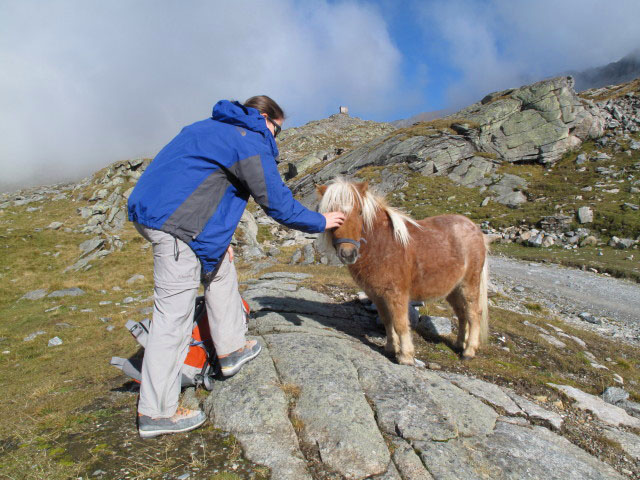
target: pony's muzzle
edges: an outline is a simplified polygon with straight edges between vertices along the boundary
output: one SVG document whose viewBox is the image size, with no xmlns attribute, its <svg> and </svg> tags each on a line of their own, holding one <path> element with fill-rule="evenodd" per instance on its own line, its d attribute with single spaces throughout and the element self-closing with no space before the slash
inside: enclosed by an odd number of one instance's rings
<svg viewBox="0 0 640 480">
<path fill-rule="evenodd" d="M 355 263 L 357 261 L 359 254 L 358 249 L 356 246 L 348 244 L 341 244 L 336 247 L 337 256 L 343 264 L 348 265 Z"/>
<path fill-rule="evenodd" d="M 366 243 L 366 239 L 362 238 L 358 241 L 348 238 L 334 238 L 333 245 L 336 250 L 337 255 L 343 264 L 349 265 L 354 263 L 357 261 L 359 254 L 359 249 L 362 243 Z"/>
</svg>

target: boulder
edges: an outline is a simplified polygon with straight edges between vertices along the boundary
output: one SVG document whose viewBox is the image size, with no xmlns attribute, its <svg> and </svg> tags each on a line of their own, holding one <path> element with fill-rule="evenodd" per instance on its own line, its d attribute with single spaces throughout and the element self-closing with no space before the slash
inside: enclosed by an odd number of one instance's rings
<svg viewBox="0 0 640 480">
<path fill-rule="evenodd" d="M 578 221 L 582 224 L 590 223 L 593 222 L 593 211 L 590 207 L 586 206 L 584 206 L 579 208 L 577 213 L 578 219 Z"/>
<path fill-rule="evenodd" d="M 425 315 L 421 315 L 415 328 L 415 330 L 421 335 L 432 338 L 436 338 L 451 334 L 452 330 L 451 319 L 444 317 L 436 317 Z"/>
<path fill-rule="evenodd" d="M 479 125 L 478 137 L 475 142 L 479 150 L 495 153 L 505 161 L 516 162 L 527 160 L 543 163 L 552 163 L 560 159 L 564 152 L 581 144 L 584 140 L 601 136 L 604 131 L 604 122 L 598 109 L 593 104 L 578 97 L 574 90 L 574 80 L 570 77 L 559 77 L 515 89 L 493 94 L 453 115 L 464 118 Z"/>
</svg>

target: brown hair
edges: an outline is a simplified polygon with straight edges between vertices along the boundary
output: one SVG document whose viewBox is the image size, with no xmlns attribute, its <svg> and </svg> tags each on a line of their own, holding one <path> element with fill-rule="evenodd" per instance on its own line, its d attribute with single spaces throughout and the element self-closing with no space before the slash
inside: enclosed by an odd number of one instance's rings
<svg viewBox="0 0 640 480">
<path fill-rule="evenodd" d="M 258 110 L 261 114 L 265 114 L 272 119 L 277 120 L 285 118 L 285 114 L 281 108 L 274 100 L 269 97 L 265 95 L 260 95 L 258 96 L 254 96 L 248 99 L 244 102 L 244 106 L 254 108 Z"/>
</svg>

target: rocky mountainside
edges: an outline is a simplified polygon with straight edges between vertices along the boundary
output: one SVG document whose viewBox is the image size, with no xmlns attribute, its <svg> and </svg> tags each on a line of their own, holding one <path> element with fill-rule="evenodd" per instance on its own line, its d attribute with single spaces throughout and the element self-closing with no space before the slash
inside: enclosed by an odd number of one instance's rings
<svg viewBox="0 0 640 480">
<path fill-rule="evenodd" d="M 463 177 L 471 171 L 471 175 L 483 177 L 503 162 L 523 163 L 532 161 L 550 165 L 560 159 L 565 152 L 580 145 L 583 141 L 600 137 L 604 132 L 606 115 L 591 102 L 579 98 L 573 89 L 573 80 L 569 77 L 562 77 L 519 88 L 489 94 L 483 100 L 441 120 L 420 123 L 408 128 L 400 129 L 372 141 L 336 159 L 317 171 L 297 179 L 292 187 L 306 199 L 311 195 L 312 185 L 325 182 L 337 175 L 354 175 L 358 170 L 368 166 L 402 164 L 423 175 L 445 175 L 453 173 L 460 178 L 461 169 L 465 170 Z"/>
<path fill-rule="evenodd" d="M 618 61 L 610 63 L 604 66 L 591 68 L 580 72 L 569 72 L 575 78 L 576 90 L 580 92 L 585 90 L 599 88 L 611 85 L 616 85 L 630 81 L 640 76 L 640 49 L 637 49 Z"/>
<path fill-rule="evenodd" d="M 11 478 L 215 478 L 340 480 L 345 479 L 405 480 L 439 478 L 640 478 L 640 386 L 639 329 L 630 318 L 625 329 L 613 314 L 575 310 L 570 289 L 586 295 L 572 270 L 555 269 L 543 297 L 530 284 L 542 268 L 526 262 L 516 275 L 492 276 L 490 340 L 473 362 L 462 363 L 450 343 L 456 332 L 455 315 L 443 302 L 407 305 L 414 330 L 417 356 L 426 367 L 398 366 L 383 354 L 384 334 L 374 306 L 312 236 L 283 228 L 251 203 L 234 238 L 242 293 L 253 309 L 248 333 L 261 342 L 265 351 L 231 380 L 216 382 L 211 396 L 187 390 L 181 402 L 202 403 L 213 425 L 186 436 L 141 443 L 135 435 L 135 388 L 107 364 L 111 355 L 135 354 L 134 342 L 120 325 L 149 316 L 152 310 L 153 272 L 149 246 L 124 219 L 125 200 L 150 160 L 139 159 L 116 163 L 75 184 L 54 185 L 0 195 L 0 372 L 7 401 L 0 405 L 0 466 Z M 314 186 L 339 174 L 368 180 L 393 203 L 418 217 L 444 212 L 466 213 L 509 246 L 521 247 L 556 261 L 564 253 L 615 259 L 619 269 L 638 274 L 640 151 L 638 82 L 575 94 L 570 79 L 561 78 L 494 94 L 448 118 L 403 128 L 337 115 L 283 132 L 280 146 L 283 172 L 291 177 L 290 184 L 308 204 L 314 204 Z M 621 299 L 619 283 L 607 283 L 610 296 Z M 633 298 L 638 285 L 628 284 L 623 298 Z M 594 283 L 612 280 L 600 275 Z"/>
<path fill-rule="evenodd" d="M 307 170 L 319 164 L 329 162 L 335 158 L 373 139 L 393 131 L 395 127 L 390 124 L 367 121 L 344 114 L 336 114 L 324 119 L 310 122 L 303 126 L 284 130 L 278 138 L 281 166 L 286 178 L 290 179 Z"/>
</svg>

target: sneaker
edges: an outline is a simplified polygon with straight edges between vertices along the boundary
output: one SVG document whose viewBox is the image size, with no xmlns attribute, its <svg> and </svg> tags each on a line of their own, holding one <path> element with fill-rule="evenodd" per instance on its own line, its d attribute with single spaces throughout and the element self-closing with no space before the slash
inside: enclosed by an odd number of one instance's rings
<svg viewBox="0 0 640 480">
<path fill-rule="evenodd" d="M 236 374 L 244 364 L 256 357 L 261 352 L 261 346 L 255 339 L 250 341 L 247 341 L 244 347 L 235 351 L 228 355 L 218 359 L 221 373 L 224 377 L 230 377 Z"/>
<path fill-rule="evenodd" d="M 200 410 L 192 410 L 179 407 L 174 415 L 169 418 L 154 418 L 139 414 L 138 417 L 138 425 L 139 435 L 143 438 L 152 438 L 164 434 L 186 432 L 194 429 L 202 425 L 206 420 L 205 414 Z"/>
</svg>

